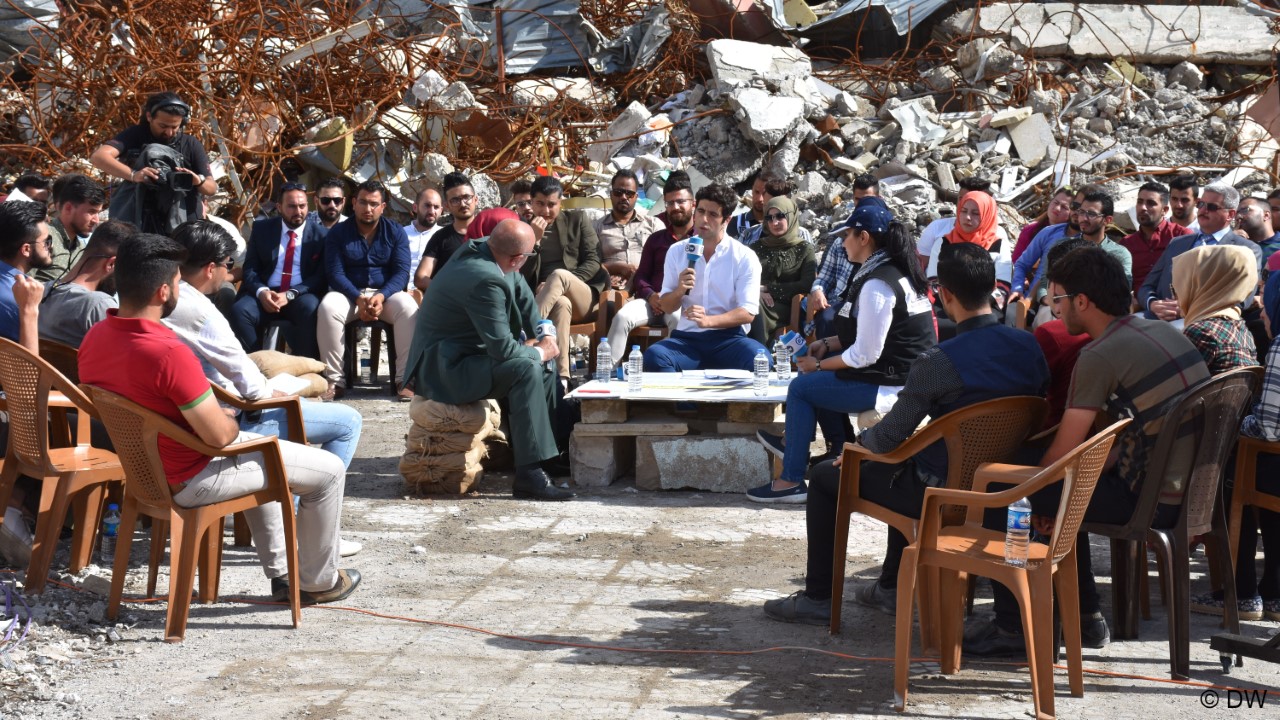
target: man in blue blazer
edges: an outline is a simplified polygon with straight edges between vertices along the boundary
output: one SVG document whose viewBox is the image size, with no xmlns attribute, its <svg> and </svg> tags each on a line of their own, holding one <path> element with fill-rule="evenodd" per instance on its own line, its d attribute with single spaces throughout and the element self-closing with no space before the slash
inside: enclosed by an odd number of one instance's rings
<svg viewBox="0 0 1280 720">
<path fill-rule="evenodd" d="M 307 222 L 308 205 L 305 185 L 290 183 L 284 186 L 279 203 L 280 217 L 263 219 L 254 223 L 246 248 L 240 292 L 229 317 L 232 328 L 247 353 L 260 349 L 260 326 L 265 319 L 279 317 L 291 323 L 285 328 L 288 345 L 294 355 L 318 358 L 317 331 L 317 311 L 325 286 L 323 253 L 327 229 L 318 222 Z"/>
<path fill-rule="evenodd" d="M 1138 290 L 1138 303 L 1147 318 L 1171 321 L 1181 316 L 1177 301 L 1171 289 L 1173 259 L 1187 250 L 1203 245 L 1237 245 L 1248 248 L 1255 256 L 1261 271 L 1262 254 L 1260 247 L 1253 242 L 1231 231 L 1241 197 L 1236 189 L 1224 183 L 1214 183 L 1206 186 L 1197 203 L 1197 218 L 1200 226 L 1199 231 L 1173 238 Z M 1253 298 L 1241 298 L 1243 305 L 1248 306 Z"/>
</svg>

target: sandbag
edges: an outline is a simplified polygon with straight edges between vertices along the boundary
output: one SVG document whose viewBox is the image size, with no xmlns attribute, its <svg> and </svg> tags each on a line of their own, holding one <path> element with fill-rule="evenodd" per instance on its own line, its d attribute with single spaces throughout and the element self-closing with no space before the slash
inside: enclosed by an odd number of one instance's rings
<svg viewBox="0 0 1280 720">
<path fill-rule="evenodd" d="M 309 386 L 296 393 L 300 396 L 306 398 L 315 398 L 321 396 L 326 392 L 328 383 L 321 374 L 314 373 L 308 373 L 298 377 L 309 382 Z"/>
<path fill-rule="evenodd" d="M 462 405 L 449 405 L 415 395 L 410 407 L 410 416 L 414 424 L 430 430 L 444 432 L 477 433 L 489 423 L 489 401 L 479 401 Z"/>
<path fill-rule="evenodd" d="M 448 493 L 459 494 L 467 492 L 482 476 L 483 470 L 481 462 L 488 450 L 483 442 L 477 442 L 468 451 L 441 455 L 432 455 L 411 446 L 407 448 L 399 463 L 399 468 L 408 490 L 420 493 Z"/>
<path fill-rule="evenodd" d="M 487 425 L 478 433 L 443 433 L 416 425 L 410 427 L 406 443 L 406 452 L 418 452 L 434 455 L 467 452 L 477 443 L 482 442 L 492 432 Z"/>
<path fill-rule="evenodd" d="M 273 350 L 264 350 L 248 354 L 250 358 L 264 375 L 269 378 L 282 373 L 286 373 L 299 377 L 304 375 L 322 373 L 325 369 L 324 363 L 310 358 L 289 355 Z"/>
</svg>

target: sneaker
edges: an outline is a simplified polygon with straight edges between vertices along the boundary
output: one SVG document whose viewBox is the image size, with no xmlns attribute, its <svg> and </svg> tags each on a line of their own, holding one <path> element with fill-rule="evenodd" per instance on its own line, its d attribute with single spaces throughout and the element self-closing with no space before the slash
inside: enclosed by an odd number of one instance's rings
<svg viewBox="0 0 1280 720">
<path fill-rule="evenodd" d="M 362 544 L 358 542 L 340 538 L 339 545 L 339 553 L 341 557 L 349 557 L 359 553 L 362 549 Z"/>
<path fill-rule="evenodd" d="M 1189 599 L 1189 610 L 1197 613 L 1222 617 L 1224 612 L 1225 602 L 1222 592 L 1218 591 L 1194 596 Z M 1260 596 L 1255 596 L 1251 598 L 1240 598 L 1237 602 L 1239 620 L 1244 621 L 1257 621 L 1263 619 L 1264 613 L 1264 604 Z M 1279 605 L 1280 601 L 1273 601 Z"/>
<path fill-rule="evenodd" d="M 830 600 L 818 600 L 810 598 L 802 591 L 798 591 L 787 597 L 766 601 L 764 605 L 765 616 L 776 621 L 823 626 L 830 625 Z"/>
<path fill-rule="evenodd" d="M 1275 621 L 1280 621 L 1280 598 L 1263 600 L 1262 605 L 1262 611 L 1265 619 Z"/>
<path fill-rule="evenodd" d="M 25 568 L 30 564 L 31 551 L 33 542 L 33 536 L 30 528 L 20 508 L 14 507 L 8 507 L 5 511 L 3 520 L 0 524 L 0 555 L 13 566 Z"/>
<path fill-rule="evenodd" d="M 807 485 L 802 482 L 794 487 L 783 490 L 775 490 L 772 483 L 753 488 L 747 491 L 746 495 L 748 499 L 754 502 L 770 504 L 802 504 L 807 502 Z"/>
<path fill-rule="evenodd" d="M 1081 644 L 1083 648 L 1096 649 L 1101 649 L 1107 646 L 1110 642 L 1109 628 L 1104 616 L 1099 611 L 1091 614 L 1081 614 Z"/>
<path fill-rule="evenodd" d="M 853 598 L 858 604 L 874 609 L 891 616 L 896 616 L 897 608 L 897 602 L 896 589 L 887 589 L 882 586 L 879 581 L 875 580 L 862 585 L 855 590 Z"/>
<path fill-rule="evenodd" d="M 779 459 L 783 459 L 785 452 L 785 445 L 783 436 L 767 432 L 763 430 L 758 430 L 756 434 L 757 439 L 765 447 L 766 451 L 773 455 Z"/>
</svg>

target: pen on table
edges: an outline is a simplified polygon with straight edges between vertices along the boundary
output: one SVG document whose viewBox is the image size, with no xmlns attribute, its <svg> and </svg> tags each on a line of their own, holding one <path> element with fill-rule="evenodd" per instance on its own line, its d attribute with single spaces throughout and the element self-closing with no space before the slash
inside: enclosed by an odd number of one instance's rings
<svg viewBox="0 0 1280 720">
<path fill-rule="evenodd" d="M 585 394 L 613 394 L 613 391 L 604 389 L 579 389 L 577 392 Z"/>
</svg>

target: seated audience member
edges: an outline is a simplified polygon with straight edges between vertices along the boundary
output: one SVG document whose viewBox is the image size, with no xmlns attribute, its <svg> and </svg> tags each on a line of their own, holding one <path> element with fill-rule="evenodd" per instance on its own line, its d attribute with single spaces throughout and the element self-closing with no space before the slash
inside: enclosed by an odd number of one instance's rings
<svg viewBox="0 0 1280 720">
<path fill-rule="evenodd" d="M 1131 279 L 1131 257 L 1127 249 L 1107 236 L 1106 230 L 1112 219 L 1113 209 L 1113 200 L 1107 192 L 1097 185 L 1088 185 L 1083 187 L 1076 197 L 1079 207 L 1072 212 L 1080 234 L 1068 237 L 1078 237 L 1105 250 L 1122 264 L 1126 277 Z M 1053 318 L 1047 300 L 1047 282 L 1044 278 L 1044 273 L 1039 273 L 1040 278 L 1033 287 L 1031 298 L 1036 312 L 1036 324 L 1042 324 Z M 1041 259 L 1041 265 L 1048 266 L 1046 251 L 1045 259 Z"/>
<path fill-rule="evenodd" d="M 0 204 L 0 336 L 23 345 L 33 352 L 38 352 L 38 302 L 43 293 L 43 285 L 26 275 L 35 269 L 47 267 L 52 262 L 50 233 L 46 222 L 47 208 L 43 203 L 24 201 L 7 201 Z M 23 302 L 23 298 L 35 295 L 35 303 Z"/>
<path fill-rule="evenodd" d="M 1140 187 L 1135 207 L 1138 230 L 1122 239 L 1121 244 L 1130 252 L 1132 260 L 1133 286 L 1135 293 L 1142 286 L 1150 272 L 1173 238 L 1187 234 L 1189 230 L 1167 218 L 1170 195 L 1170 190 L 1158 182 L 1148 182 Z"/>
<path fill-rule="evenodd" d="M 518 273 L 535 247 L 534 233 L 530 225 L 514 219 L 501 222 L 487 239 L 468 241 L 426 291 L 423 304 L 431 310 L 419 314 L 407 376 L 416 395 L 443 403 L 460 405 L 486 398 L 507 399 L 510 412 L 510 438 L 516 466 L 513 497 L 565 501 L 574 494 L 554 485 L 540 464 L 559 455 L 550 420 L 558 392 L 556 376 L 545 366 L 560 350 L 554 337 L 533 341 L 539 317 L 532 292 Z"/>
<path fill-rule="evenodd" d="M 444 226 L 434 232 L 424 248 L 417 264 L 412 266 L 414 285 L 424 293 L 435 274 L 439 272 L 457 250 L 465 244 L 468 229 L 477 214 L 477 197 L 469 178 L 462 172 L 451 172 L 443 178 L 443 188 L 444 200 L 452 218 L 452 223 Z"/>
<path fill-rule="evenodd" d="M 116 274 L 121 306 L 86 334 L 78 360 L 81 381 L 125 397 L 161 415 L 216 449 L 260 436 L 242 431 L 217 403 L 197 356 L 161 321 L 179 306 L 180 266 L 187 254 L 181 245 L 160 235 L 140 234 L 127 239 L 118 252 Z M 339 530 L 345 475 L 341 459 L 326 450 L 280 440 L 279 444 L 291 491 L 300 498 L 296 528 L 300 589 L 304 603 L 334 602 L 347 598 L 361 581 L 358 571 L 337 568 Z M 233 457 L 208 458 L 161 435 L 158 448 L 176 505 L 194 507 L 245 495 L 266 486 L 262 453 Z M 271 503 L 244 512 L 275 601 L 286 600 L 289 593 L 281 504 Z M 230 256 L 229 248 L 219 262 Z"/>
<path fill-rule="evenodd" d="M 468 227 L 465 237 L 465 241 L 488 238 L 498 224 L 509 219 L 519 219 L 518 214 L 506 208 L 490 208 L 479 212 Z"/>
<path fill-rule="evenodd" d="M 730 210 L 731 215 L 726 233 L 729 236 L 742 242 L 744 234 L 752 228 L 758 227 L 763 220 L 764 211 L 766 184 L 774 178 L 774 174 L 761 171 L 752 178 L 751 197 L 751 205 L 747 212 L 736 213 L 737 206 Z"/>
<path fill-rule="evenodd" d="M 988 251 L 995 262 L 997 287 L 992 296 L 993 308 L 1002 312 L 1009 294 L 1011 266 L 1009 241 L 998 238 L 998 212 L 995 200 L 985 192 L 974 191 L 966 193 L 958 208 L 958 219 L 954 228 L 933 247 L 926 273 L 927 278 L 936 278 L 937 261 L 943 247 L 957 243 L 972 243 Z M 935 294 L 932 298 L 939 337 L 945 339 L 953 336 L 955 323 L 947 317 Z"/>
<path fill-rule="evenodd" d="M 1065 409 L 1074 368 L 1081 349 L 1091 341 L 1087 334 L 1070 334 L 1063 321 L 1056 318 L 1035 327 L 1034 336 L 1048 365 L 1050 380 L 1046 398 L 1049 406 L 1044 427 L 1051 428 L 1060 422 Z M 1080 237 L 1063 239 L 1050 249 L 1046 261 L 1050 269 L 1067 254 L 1075 249 L 1092 246 L 1088 241 Z"/>
<path fill-rule="evenodd" d="M 1256 365 L 1257 356 L 1255 342 L 1242 317 L 1240 306 L 1242 301 L 1253 296 L 1257 286 L 1257 270 L 1254 256 L 1246 249 L 1235 246 L 1200 246 L 1179 255 L 1173 262 L 1173 285 L 1184 323 L 1183 332 L 1201 354 L 1211 375 L 1217 375 L 1234 369 Z"/>
<path fill-rule="evenodd" d="M 331 177 L 321 182 L 316 191 L 317 210 L 308 213 L 307 223 L 319 225 L 326 230 L 332 229 L 338 223 L 349 219 L 343 214 L 346 204 L 346 186 L 341 178 Z"/>
<path fill-rule="evenodd" d="M 648 213 L 637 204 L 639 184 L 636 174 L 629 170 L 619 170 L 611 180 L 610 196 L 612 204 L 611 210 L 593 222 L 593 229 L 599 241 L 602 265 L 609 274 L 611 287 L 628 291 L 632 290 L 632 280 L 641 257 L 645 240 L 662 227 L 662 221 Z"/>
<path fill-rule="evenodd" d="M 1239 546 L 1234 573 L 1239 619 L 1250 621 L 1264 619 L 1280 622 L 1280 513 L 1246 505 L 1241 517 Z M 1250 415 L 1244 418 L 1241 428 L 1241 435 L 1270 442 L 1280 442 L 1280 336 L 1272 342 L 1266 361 L 1266 368 L 1260 396 Z M 1257 458 L 1255 483 L 1258 491 L 1280 496 L 1280 454 L 1260 453 Z M 1190 611 L 1221 616 L 1224 609 L 1224 593 L 1220 590 L 1191 597 Z M 1229 468 L 1225 476 L 1225 502 L 1229 507 L 1235 472 Z M 1260 579 L 1257 572 L 1256 561 L 1259 530 L 1263 541 L 1263 571 Z M 1271 333 L 1277 334 L 1279 315 L 1271 315 Z"/>
<path fill-rule="evenodd" d="M 133 226 L 122 221 L 108 221 L 95 229 L 76 266 L 71 267 L 70 280 L 48 283 L 40 306 L 39 329 L 40 337 L 78 348 L 89 329 L 106 318 L 108 310 L 118 308 L 114 272 L 119 245 L 137 232 Z"/>
<path fill-rule="evenodd" d="M 751 247 L 757 254 L 761 268 L 761 282 L 759 311 L 752 326 L 752 338 L 768 346 L 778 327 L 784 328 L 789 323 L 793 296 L 811 288 L 814 282 L 816 263 L 813 245 L 802 240 L 799 235 L 798 214 L 795 204 L 789 197 L 781 196 L 768 201 L 763 225 L 764 231 L 759 240 Z"/>
<path fill-rule="evenodd" d="M 1065 223 L 1069 220 L 1073 198 L 1073 194 L 1070 187 L 1062 186 L 1055 191 L 1045 209 L 1035 220 L 1024 227 L 1019 236 L 1012 253 L 1012 261 L 1016 264 L 1027 247 L 1038 233 L 1048 227 Z"/>
<path fill-rule="evenodd" d="M 533 219 L 532 204 L 532 181 L 525 179 L 520 179 L 513 183 L 510 190 L 511 196 L 507 206 L 516 212 L 520 219 L 527 223 Z"/>
<path fill-rule="evenodd" d="M 1262 254 L 1263 268 L 1267 267 L 1271 257 L 1280 246 L 1280 232 L 1275 231 L 1275 222 L 1269 205 L 1265 200 L 1253 197 L 1246 197 L 1241 200 L 1237 215 L 1237 227 L 1247 238 L 1259 246 Z"/>
<path fill-rule="evenodd" d="M 332 400 L 344 395 L 346 379 L 343 374 L 344 336 L 345 325 L 356 320 L 367 321 L 381 320 L 392 325 L 396 348 L 397 385 L 402 399 L 411 399 L 412 393 L 402 388 L 418 304 L 403 288 L 407 285 L 410 270 L 407 238 L 399 225 L 382 216 L 386 204 L 387 190 L 379 181 L 371 180 L 360 185 L 355 198 L 352 217 L 334 227 L 326 238 L 324 256 L 329 291 L 321 302 L 318 314 L 318 343 L 329 387 L 323 399 Z"/>
<path fill-rule="evenodd" d="M 1175 223 L 1186 227 L 1188 233 L 1194 233 L 1200 231 L 1198 211 L 1200 190 L 1197 178 L 1190 174 L 1180 174 L 1174 176 L 1169 184 L 1170 190 L 1170 219 Z"/>
<path fill-rule="evenodd" d="M 99 223 L 99 216 L 106 201 L 106 195 L 101 185 L 81 174 L 71 174 L 59 178 L 54 184 L 57 191 L 55 198 L 55 219 L 49 223 L 52 261 L 48 267 L 38 269 L 32 274 L 36 280 L 45 283 L 61 279 L 79 260 L 84 248 L 84 244 Z"/>
<path fill-rule="evenodd" d="M 258 400 L 284 396 L 282 392 L 271 389 L 267 379 L 238 344 L 228 322 L 214 308 L 206 294 L 225 280 L 229 256 L 235 251 L 232 238 L 216 224 L 202 220 L 184 223 L 175 230 L 174 240 L 188 252 L 182 264 L 178 306 L 162 322 L 194 352 L 208 381 L 247 400 Z M 347 469 L 353 458 L 362 428 L 362 416 L 354 409 L 340 403 L 301 402 L 302 416 L 308 443 L 315 444 L 339 457 Z M 242 431 L 288 439 L 288 426 L 284 408 L 273 408 L 253 413 L 241 413 L 237 421 Z M 345 557 L 359 552 L 360 544 L 343 540 L 341 554 Z"/>
<path fill-rule="evenodd" d="M 843 297 L 848 281 L 853 275 L 856 269 L 840 246 L 832 241 L 824 253 L 815 278 L 808 300 L 814 311 L 814 332 L 819 337 L 826 337 L 834 334 L 834 320 L 836 309 L 829 301 L 828 297 L 838 300 Z M 862 204 L 864 198 L 878 198 L 878 182 L 873 176 L 865 174 L 855 179 L 854 191 L 855 207 Z M 841 234 L 842 230 L 838 229 L 829 235 L 835 237 Z M 859 185 L 866 187 L 859 191 Z"/>
<path fill-rule="evenodd" d="M 534 292 L 540 316 L 554 322 L 559 348 L 557 369 L 560 379 L 567 381 L 569 374 L 570 325 L 590 318 L 608 281 L 608 274 L 600 263 L 600 244 L 586 216 L 580 211 L 562 209 L 563 186 L 553 177 L 539 177 L 532 185 L 534 219 L 530 222 L 536 241 L 532 256 L 520 271 Z"/>
<path fill-rule="evenodd" d="M 937 418 L 972 404 L 1001 397 L 1043 394 L 1049 372 L 1033 340 L 1024 332 L 1003 326 L 990 307 L 989 298 L 994 288 L 994 264 L 989 255 L 974 245 L 958 244 L 949 249 L 939 260 L 939 289 L 950 316 L 958 320 L 958 335 L 926 351 L 913 365 L 897 402 L 881 422 L 861 434 L 857 441 L 875 453 L 890 453 L 907 440 L 926 417 Z M 814 467 L 806 515 L 808 558 L 804 589 L 788 597 L 765 602 L 765 616 L 782 621 L 826 625 L 830 620 L 831 582 L 844 580 L 832 577 L 832 554 L 840 480 L 840 461 L 825 461 Z M 905 516 L 919 518 L 926 488 L 945 486 L 948 462 L 946 447 L 940 440 L 901 465 L 864 461 L 860 469 L 861 497 Z M 854 594 L 855 601 L 891 615 L 896 614 L 896 586 L 902 550 L 908 545 L 906 537 L 890 526 L 887 548 L 879 579 L 862 585 Z"/>
<path fill-rule="evenodd" d="M 675 330 L 680 316 L 678 309 L 671 313 L 664 312 L 660 304 L 667 253 L 673 245 L 688 239 L 693 233 L 693 208 L 694 200 L 688 174 L 682 171 L 672 171 L 663 186 L 666 226 L 650 235 L 646 240 L 634 278 L 634 298 L 628 301 L 614 316 L 607 336 L 614 364 L 622 363 L 629 353 L 628 338 L 634 328 L 661 322 L 670 330 Z"/>
<path fill-rule="evenodd" d="M 1144 482 L 1160 482 L 1163 497 L 1178 497 L 1180 478 L 1146 478 L 1145 462 L 1163 422 L 1167 404 L 1190 387 L 1209 377 L 1205 364 L 1191 342 L 1171 326 L 1130 315 L 1129 285 L 1120 262 L 1099 247 L 1074 249 L 1049 269 L 1051 306 L 1072 334 L 1087 334 L 1092 340 L 1078 355 L 1066 411 L 1052 443 L 1039 465 L 1049 466 L 1088 439 L 1098 424 L 1109 424 L 1126 417 L 1134 420 L 1117 439 L 1111 460 L 1098 481 L 1083 521 L 1122 524 L 1130 520 Z M 1014 655 L 1025 653 L 1019 606 L 1009 590 L 994 582 L 995 619 L 969 627 L 964 636 L 964 653 L 975 656 Z M 1109 643 L 1109 629 L 1102 615 L 1087 540 L 1077 543 L 1082 644 L 1097 649 Z M 1044 519 L 1056 517 L 1063 485 L 1058 482 L 1030 495 L 1034 524 L 1044 530 Z M 1171 527 L 1178 517 L 1178 506 L 1160 503 L 1153 523 L 1158 527 Z M 986 514 L 984 526 L 1002 531 L 1007 527 L 1005 507 Z M 989 486 L 992 493 L 1006 486 Z"/>
<path fill-rule="evenodd" d="M 1171 296 L 1170 287 L 1172 280 L 1172 260 L 1193 247 L 1220 245 L 1235 245 L 1247 248 L 1255 255 L 1257 266 L 1261 269 L 1261 250 L 1255 243 L 1232 232 L 1231 228 L 1240 200 L 1240 194 L 1236 189 L 1223 183 L 1215 183 L 1206 187 L 1201 198 L 1196 204 L 1199 230 L 1173 239 L 1158 260 L 1139 289 L 1137 299 L 1147 318 L 1171 321 L 1181 317 L 1178 301 Z"/>
<path fill-rule="evenodd" d="M 43 205 L 49 202 L 51 191 L 51 182 L 48 178 L 35 174 L 25 174 L 18 177 L 14 184 L 14 188 L 5 198 L 5 202 L 35 202 Z"/>
<path fill-rule="evenodd" d="M 952 233 L 957 223 L 957 216 L 939 218 L 930 223 L 922 232 L 917 243 L 917 252 L 921 266 L 927 270 L 931 263 L 931 257 L 936 254 L 936 249 L 942 238 Z M 990 180 L 979 176 L 972 176 L 959 181 L 959 196 L 956 202 L 957 215 L 966 196 L 972 192 L 979 192 L 990 195 Z M 997 223 L 996 236 L 1002 247 L 1012 247 L 1011 241 L 1003 227 Z M 997 281 L 1001 276 L 1001 265 L 997 261 Z M 1011 252 L 1008 253 L 1011 263 Z M 1011 276 L 1011 269 L 1007 274 Z"/>
<path fill-rule="evenodd" d="M 261 349 L 260 330 L 264 319 L 279 318 L 290 322 L 284 333 L 291 353 L 299 356 L 319 358 L 316 334 L 320 302 L 325 290 L 325 239 L 329 231 L 322 223 L 309 220 L 306 187 L 292 182 L 283 187 L 278 205 L 280 217 L 257 220 L 254 224 L 246 247 L 241 288 L 228 319 L 240 346 L 246 353 Z"/>
<path fill-rule="evenodd" d="M 761 198 L 765 206 L 771 200 L 778 197 L 789 197 L 794 190 L 794 186 L 788 179 L 770 175 L 766 180 Z M 754 246 L 766 232 L 763 222 L 760 222 L 744 230 L 737 238 L 738 242 L 746 246 Z M 797 227 L 797 233 L 801 240 L 812 246 L 815 242 L 808 230 L 802 227 Z M 761 221 L 764 215 L 760 215 Z"/>
<path fill-rule="evenodd" d="M 805 476 L 816 424 L 823 417 L 824 436 L 844 438 L 839 415 L 874 409 L 887 411 L 900 392 L 914 361 L 937 342 L 925 281 L 913 254 L 914 246 L 904 227 L 880 204 L 865 202 L 846 220 L 843 247 L 852 262 L 862 264 L 850 283 L 836 316 L 837 337 L 824 338 L 810 345 L 809 353 L 795 360 L 801 374 L 792 380 L 787 388 L 785 438 L 762 431 L 756 433 L 767 451 L 782 459 L 781 475 L 775 482 L 747 491 L 749 500 L 768 503 L 802 503 L 807 499 Z M 826 417 L 816 413 L 820 409 L 834 412 Z"/>
<path fill-rule="evenodd" d="M 425 188 L 419 192 L 411 208 L 412 217 L 410 223 L 403 226 L 410 244 L 410 267 L 416 269 L 420 263 L 426 247 L 434 233 L 441 228 L 436 224 L 443 211 L 443 199 L 439 192 L 432 188 Z M 415 290 L 412 282 L 408 289 Z"/>
<path fill-rule="evenodd" d="M 666 253 L 659 307 L 664 314 L 680 313 L 677 327 L 669 337 L 649 347 L 644 354 L 644 370 L 648 372 L 674 372 L 707 368 L 753 370 L 755 354 L 764 346 L 746 336 L 758 310 L 761 268 L 756 253 L 724 233 L 737 198 L 730 187 L 713 183 L 698 190 L 694 215 L 694 231 L 703 241 L 703 251 L 691 269 L 688 265 L 687 244 L 673 244 Z"/>
</svg>

